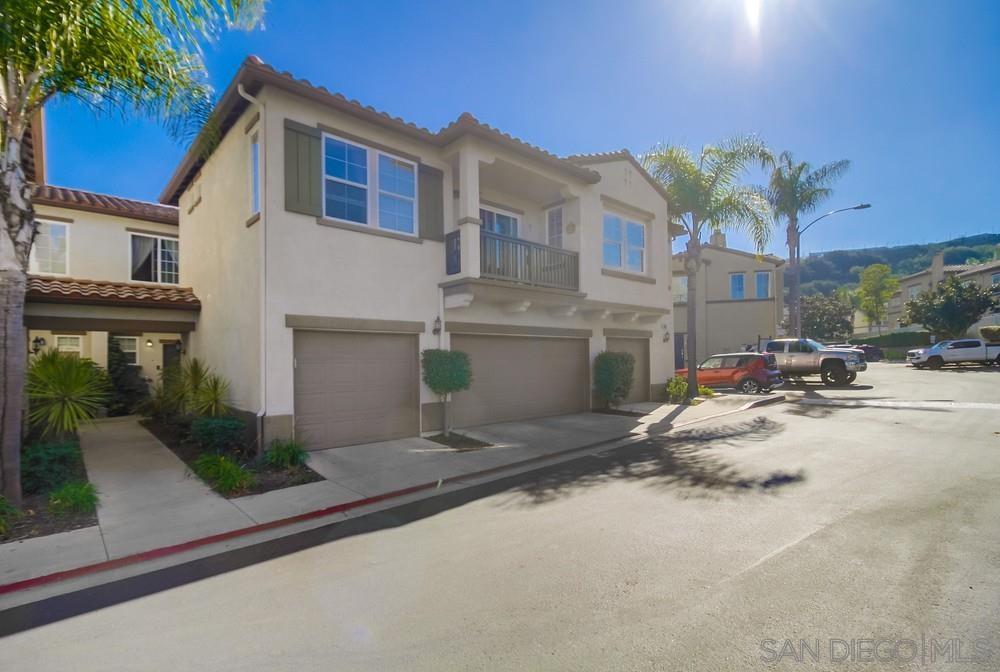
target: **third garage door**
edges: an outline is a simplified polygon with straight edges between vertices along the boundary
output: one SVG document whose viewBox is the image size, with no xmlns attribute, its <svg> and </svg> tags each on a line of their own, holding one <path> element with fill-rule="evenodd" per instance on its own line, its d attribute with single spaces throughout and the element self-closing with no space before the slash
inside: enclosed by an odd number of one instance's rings
<svg viewBox="0 0 1000 672">
<path fill-rule="evenodd" d="M 473 382 L 469 390 L 455 394 L 453 400 L 453 421 L 456 426 L 467 426 L 544 416 L 589 411 L 589 344 L 585 339 L 508 336 L 462 335 L 452 334 L 451 349 L 466 352 L 471 360 Z"/>
<path fill-rule="evenodd" d="M 649 370 L 649 338 L 609 338 L 607 340 L 606 350 L 612 352 L 623 352 L 632 354 L 635 359 L 635 365 L 633 385 L 629 394 L 625 401 L 629 403 L 648 401 L 650 389 Z"/>
</svg>

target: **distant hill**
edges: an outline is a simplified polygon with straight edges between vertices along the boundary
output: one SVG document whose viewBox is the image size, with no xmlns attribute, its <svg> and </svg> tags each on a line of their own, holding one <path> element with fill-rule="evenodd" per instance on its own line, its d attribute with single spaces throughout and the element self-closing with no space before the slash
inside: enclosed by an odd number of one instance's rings
<svg viewBox="0 0 1000 672">
<path fill-rule="evenodd" d="M 921 271 L 929 267 L 933 256 L 939 252 L 943 252 L 945 265 L 993 260 L 1000 240 L 1000 234 L 986 233 L 972 236 L 961 237 L 939 243 L 921 244 L 829 251 L 810 255 L 802 261 L 803 294 L 832 293 L 837 287 L 857 285 L 858 279 L 857 270 L 876 263 L 887 263 L 895 274 L 902 276 Z"/>
</svg>

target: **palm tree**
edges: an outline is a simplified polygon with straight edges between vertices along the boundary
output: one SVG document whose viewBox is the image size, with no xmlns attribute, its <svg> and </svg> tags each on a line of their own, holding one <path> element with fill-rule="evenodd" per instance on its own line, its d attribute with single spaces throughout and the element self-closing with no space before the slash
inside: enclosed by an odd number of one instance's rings
<svg viewBox="0 0 1000 672">
<path fill-rule="evenodd" d="M 48 101 L 60 96 L 79 101 L 101 113 L 133 111 L 162 120 L 174 137 L 184 137 L 210 119 L 212 100 L 198 41 L 214 37 L 222 28 L 255 26 L 262 15 L 264 0 L 4 0 L 0 8 L 0 233 L 0 460 L 0 493 L 16 506 L 20 503 L 20 443 L 27 347 L 23 319 L 28 260 L 36 232 L 32 202 L 33 185 L 27 181 L 22 162 L 22 146 L 31 121 Z"/>
<path fill-rule="evenodd" d="M 799 216 L 815 211 L 818 206 L 832 195 L 833 191 L 829 185 L 846 172 L 850 164 L 848 160 L 833 161 L 814 170 L 808 162 L 796 163 L 791 153 L 783 151 L 772 168 L 767 194 L 777 224 L 783 218 L 787 219 L 786 240 L 789 251 L 788 269 L 790 273 L 789 292 L 789 323 L 795 336 L 801 336 L 800 300 L 801 296 L 800 267 L 800 231 L 798 226 Z"/>
<path fill-rule="evenodd" d="M 701 264 L 702 239 L 706 231 L 737 230 L 745 232 L 754 243 L 758 253 L 762 253 L 771 236 L 771 212 L 762 189 L 740 183 L 739 178 L 752 164 L 765 168 L 771 165 L 772 157 L 764 142 L 753 136 L 737 136 L 715 146 L 706 145 L 696 157 L 686 148 L 673 145 L 658 145 L 642 157 L 642 165 L 666 188 L 670 218 L 685 229 L 688 237 L 684 259 L 684 266 L 688 281 L 687 292 L 687 335 L 688 395 L 692 398 L 697 392 L 697 279 L 697 273 Z"/>
</svg>

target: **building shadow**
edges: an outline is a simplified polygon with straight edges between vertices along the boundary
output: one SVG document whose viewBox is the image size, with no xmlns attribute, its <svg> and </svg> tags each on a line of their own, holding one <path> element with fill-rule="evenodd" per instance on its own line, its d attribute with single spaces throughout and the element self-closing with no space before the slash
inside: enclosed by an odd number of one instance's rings
<svg viewBox="0 0 1000 672">
<path fill-rule="evenodd" d="M 504 503 L 528 506 L 538 506 L 598 486 L 617 481 L 629 481 L 662 491 L 675 491 L 684 497 L 714 495 L 735 495 L 754 492 L 766 492 L 805 480 L 805 472 L 779 470 L 761 474 L 743 470 L 717 452 L 720 447 L 738 448 L 748 442 L 762 442 L 774 437 L 784 430 L 783 424 L 762 416 L 746 421 L 722 426 L 678 431 L 667 435 L 651 437 L 641 443 L 628 445 L 559 465 L 534 475 L 511 489 L 512 499 Z"/>
</svg>

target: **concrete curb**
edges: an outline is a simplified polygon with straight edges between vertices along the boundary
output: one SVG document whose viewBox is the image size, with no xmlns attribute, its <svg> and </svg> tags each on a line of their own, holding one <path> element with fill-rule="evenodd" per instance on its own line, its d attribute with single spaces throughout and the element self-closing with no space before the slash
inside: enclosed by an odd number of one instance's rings
<svg viewBox="0 0 1000 672">
<path fill-rule="evenodd" d="M 10 594 L 80 577 L 151 561 L 254 534 L 288 526 L 375 504 L 397 499 L 423 491 L 434 491 L 447 484 L 466 484 L 467 488 L 477 487 L 476 481 L 495 474 L 501 479 L 506 471 L 511 476 L 522 474 L 525 466 L 537 465 L 550 466 L 545 464 L 576 453 L 586 453 L 602 446 L 622 447 L 668 433 L 672 430 L 772 404 L 785 402 L 784 394 L 752 401 L 737 408 L 671 425 L 667 431 L 655 433 L 641 432 L 627 434 L 499 466 L 445 478 L 275 520 L 113 559 L 0 585 L 0 595 Z M 338 520 L 322 527 L 333 527 L 345 522 Z"/>
</svg>

